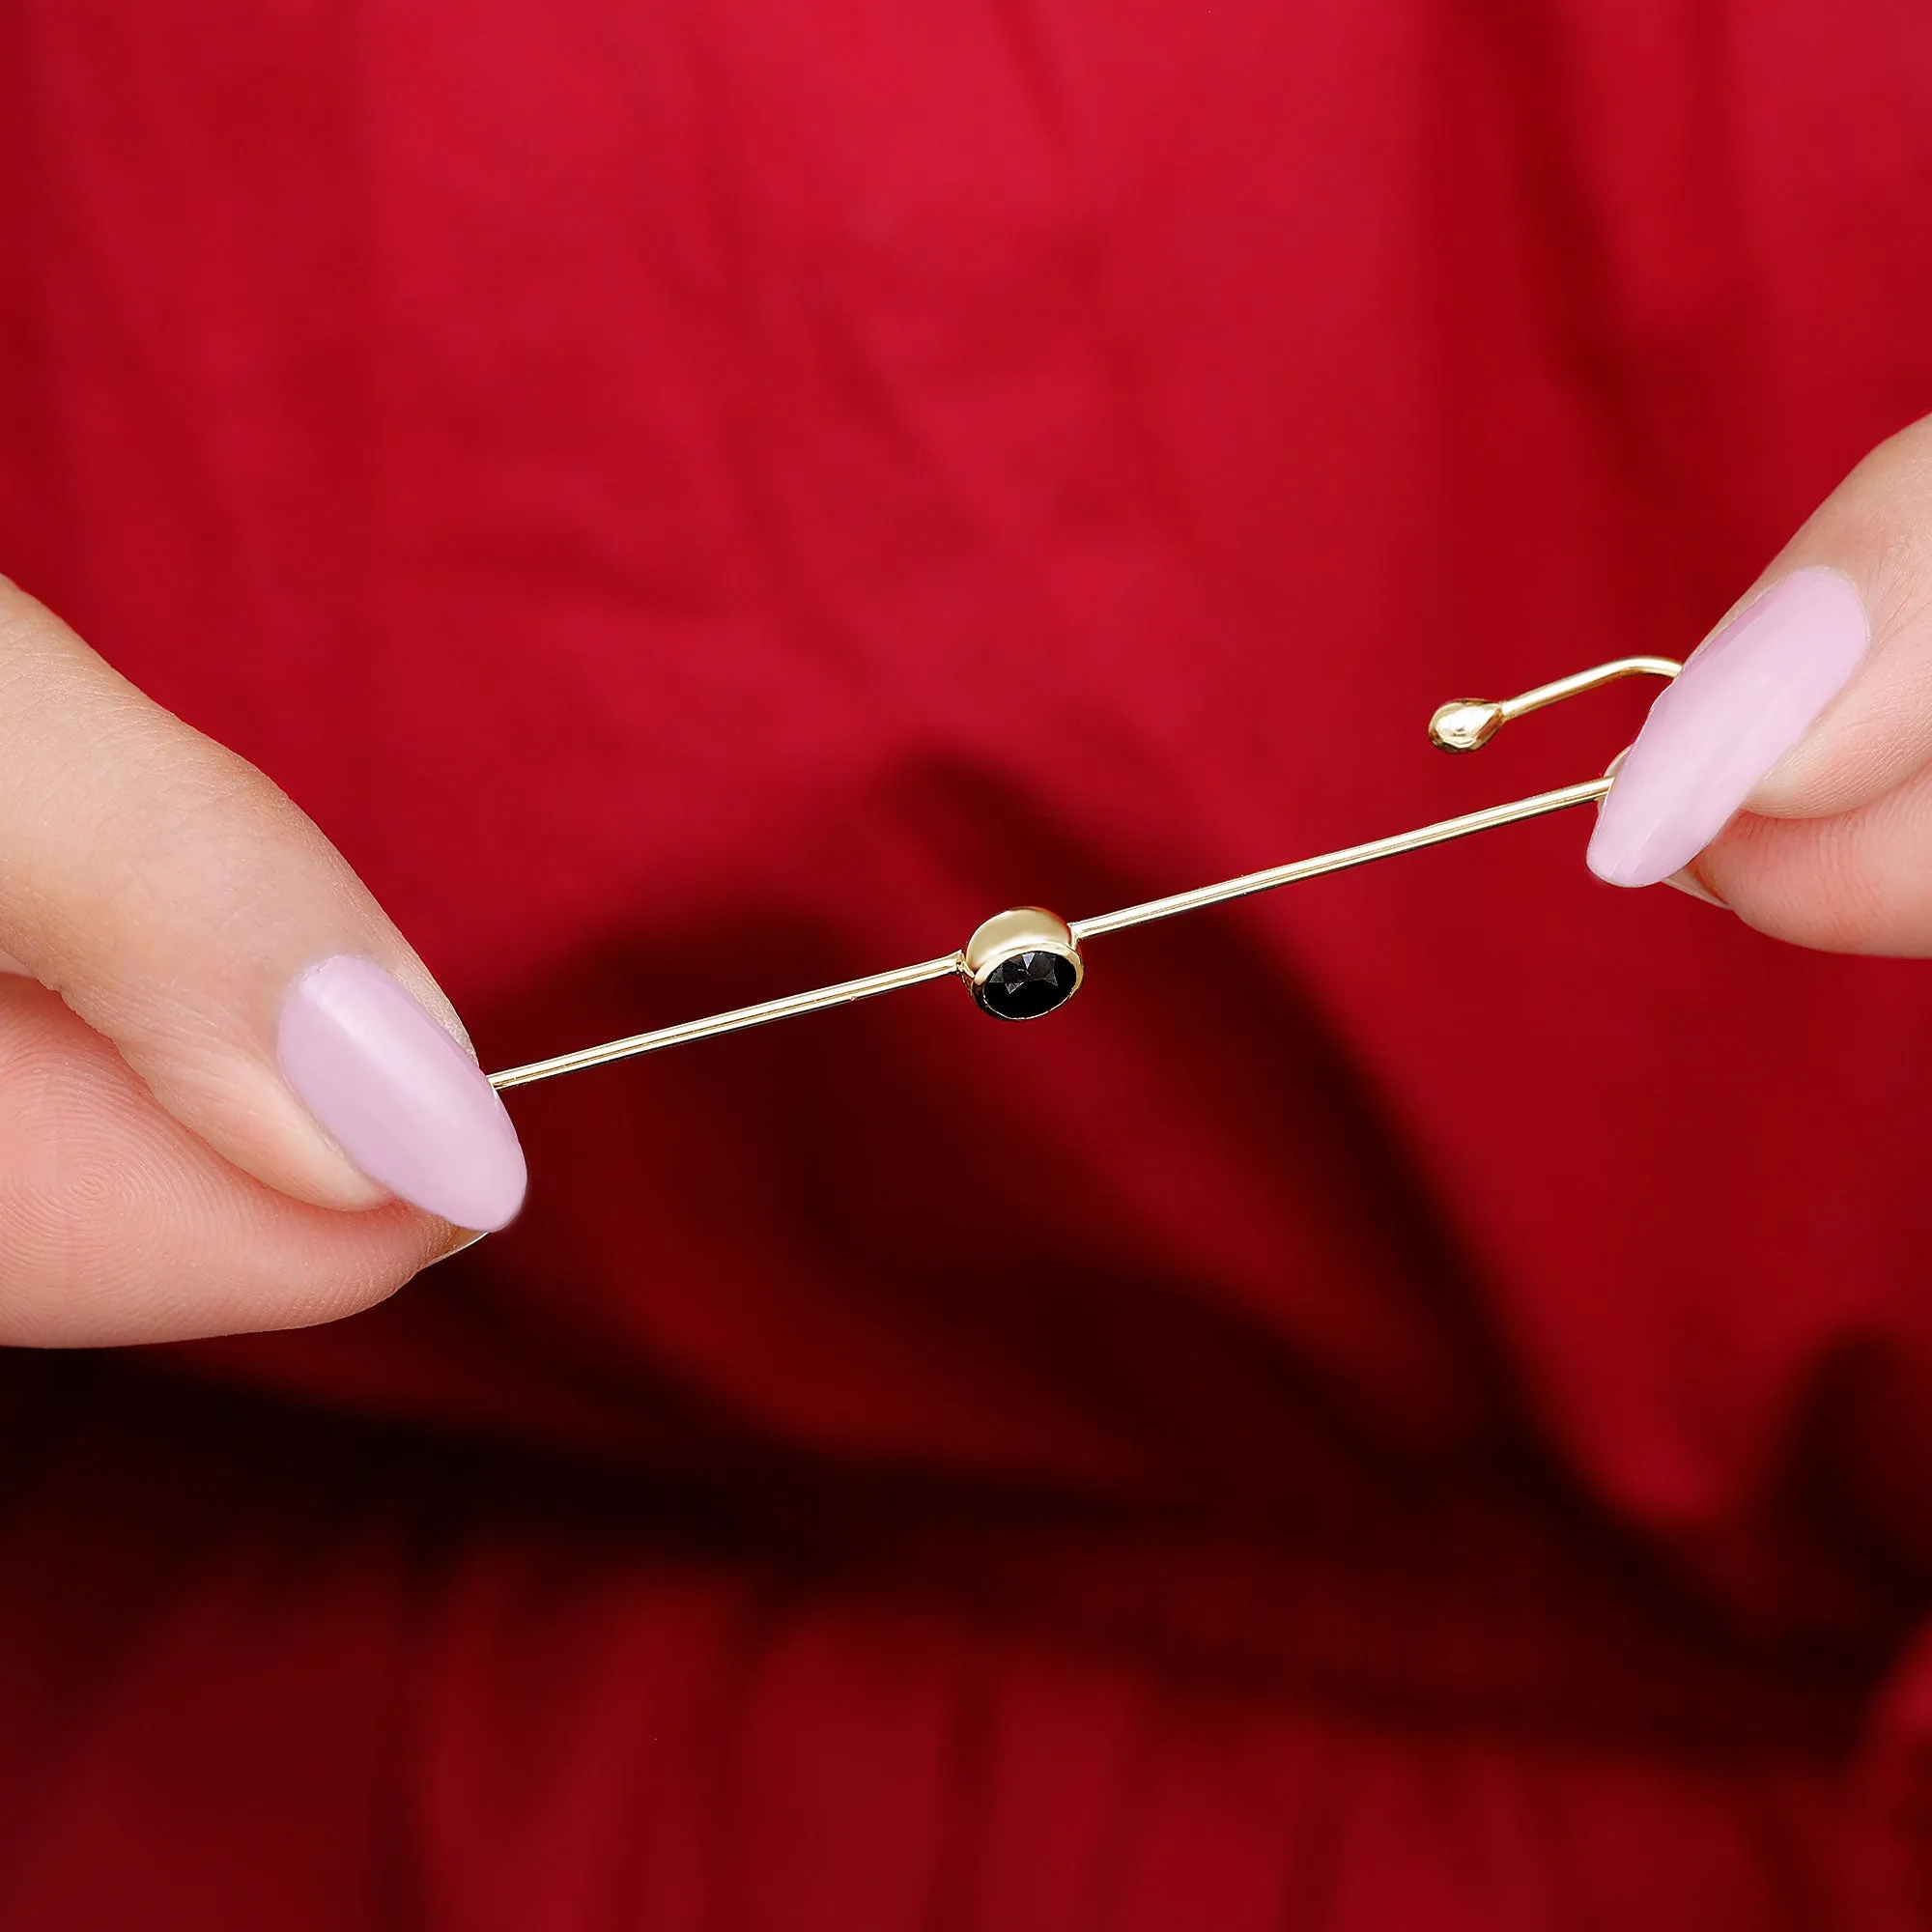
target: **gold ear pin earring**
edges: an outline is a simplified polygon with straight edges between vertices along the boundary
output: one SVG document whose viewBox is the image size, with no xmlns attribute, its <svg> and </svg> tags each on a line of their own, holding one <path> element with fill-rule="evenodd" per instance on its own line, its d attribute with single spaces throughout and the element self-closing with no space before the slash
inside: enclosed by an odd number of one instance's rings
<svg viewBox="0 0 1932 1932">
<path fill-rule="evenodd" d="M 492 1074 L 491 1084 L 500 1091 L 623 1059 L 873 997 L 938 979 L 958 977 L 981 1010 L 998 1019 L 1022 1022 L 1050 1012 L 1070 999 L 1085 978 L 1084 944 L 1095 937 L 1598 801 L 1609 790 L 1610 778 L 1599 778 L 1370 841 L 1069 923 L 1038 906 L 1013 909 L 985 920 L 959 952 L 902 968 L 657 1030 Z M 1504 701 L 1458 700 L 1441 706 L 1431 719 L 1430 737 L 1438 748 L 1459 753 L 1479 750 L 1510 720 L 1630 676 L 1674 677 L 1682 666 L 1659 657 L 1629 657 L 1547 684 Z"/>
</svg>

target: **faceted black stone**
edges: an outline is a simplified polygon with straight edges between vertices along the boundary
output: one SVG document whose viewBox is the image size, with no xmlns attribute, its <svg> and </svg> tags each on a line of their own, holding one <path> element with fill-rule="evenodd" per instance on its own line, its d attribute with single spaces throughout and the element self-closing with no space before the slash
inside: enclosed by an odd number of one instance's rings
<svg viewBox="0 0 1932 1932">
<path fill-rule="evenodd" d="M 1040 950 L 1020 952 L 994 967 L 981 983 L 980 992 L 984 1009 L 1003 1020 L 1028 1020 L 1053 1010 L 1072 995 L 1075 984 L 1074 963 L 1054 952 Z"/>
</svg>

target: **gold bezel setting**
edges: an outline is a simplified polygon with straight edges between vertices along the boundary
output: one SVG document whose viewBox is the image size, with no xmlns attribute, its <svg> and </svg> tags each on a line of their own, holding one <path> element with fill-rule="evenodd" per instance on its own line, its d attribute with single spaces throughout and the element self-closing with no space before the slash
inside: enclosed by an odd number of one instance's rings
<svg viewBox="0 0 1932 1932">
<path fill-rule="evenodd" d="M 1078 989 L 1085 972 L 1077 939 L 1068 923 L 1044 908 L 1030 905 L 998 914 L 980 923 L 959 955 L 959 971 L 980 1009 L 1003 1021 L 1015 1022 L 1037 1018 L 1065 1005 Z"/>
</svg>

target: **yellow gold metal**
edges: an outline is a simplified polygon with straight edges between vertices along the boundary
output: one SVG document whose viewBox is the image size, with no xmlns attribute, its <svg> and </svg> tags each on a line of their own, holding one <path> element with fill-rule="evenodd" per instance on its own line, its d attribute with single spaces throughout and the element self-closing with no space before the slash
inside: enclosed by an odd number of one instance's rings
<svg viewBox="0 0 1932 1932">
<path fill-rule="evenodd" d="M 1015 952 L 1027 950 L 1046 950 L 1079 964 L 1077 945 L 1066 923 L 1043 907 L 1023 907 L 997 914 L 977 928 L 960 954 L 960 971 L 969 980 L 982 978 L 991 967 Z"/>
<path fill-rule="evenodd" d="M 851 1003 L 941 978 L 958 976 L 983 1007 L 986 977 L 1002 962 L 1027 951 L 1046 952 L 1073 965 L 1075 990 L 1084 975 L 1083 943 L 1094 937 L 1424 848 L 1602 799 L 1612 781 L 1605 776 L 1405 832 L 1069 923 L 1038 907 L 1018 908 L 987 920 L 960 952 L 892 971 L 661 1029 L 492 1074 L 491 1084 L 503 1090 L 680 1044 Z M 1478 749 L 1512 719 L 1632 675 L 1674 677 L 1682 666 L 1662 657 L 1632 657 L 1601 666 L 1500 701 L 1466 699 L 1441 706 L 1431 721 L 1430 737 L 1442 749 L 1460 753 Z"/>
<path fill-rule="evenodd" d="M 1456 700 L 1439 708 L 1430 722 L 1430 738 L 1440 749 L 1461 753 L 1479 749 L 1507 722 L 1558 701 L 1600 689 L 1616 680 L 1635 674 L 1673 678 L 1681 668 L 1677 662 L 1656 657 L 1633 657 L 1613 662 L 1543 685 L 1505 701 Z"/>
<path fill-rule="evenodd" d="M 1021 955 L 1044 952 L 1071 967 L 1071 983 L 1054 1005 L 1064 1005 L 1078 989 L 1085 973 L 1078 942 L 1067 923 L 1042 907 L 1021 907 L 993 916 L 977 928 L 960 954 L 960 972 L 980 1009 L 1003 1018 L 1010 1017 L 989 1003 L 988 982 L 996 969 Z"/>
<path fill-rule="evenodd" d="M 1599 799 L 1610 789 L 1608 778 L 1586 781 L 1446 820 L 1412 831 L 1345 848 L 1072 923 L 1072 932 L 1084 943 L 1087 939 L 1456 839 Z"/>
<path fill-rule="evenodd" d="M 956 952 L 941 958 L 657 1030 L 490 1075 L 491 1084 L 500 1091 L 614 1061 L 858 1001 L 956 974 L 961 956 Z"/>
</svg>

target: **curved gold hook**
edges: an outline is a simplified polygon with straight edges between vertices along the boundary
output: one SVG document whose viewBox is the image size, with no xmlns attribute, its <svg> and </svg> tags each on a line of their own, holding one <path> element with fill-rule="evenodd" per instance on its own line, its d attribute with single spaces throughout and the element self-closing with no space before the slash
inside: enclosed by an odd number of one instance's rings
<svg viewBox="0 0 1932 1932">
<path fill-rule="evenodd" d="M 1675 677 L 1682 668 L 1678 662 L 1659 657 L 1637 656 L 1615 661 L 1541 686 L 1505 701 L 1455 700 L 1438 708 L 1432 718 L 1429 729 L 1432 741 L 1440 749 L 1461 753 L 1482 748 L 1506 722 L 1576 696 L 1593 692 L 1624 677 L 1651 674 L 1667 680 Z"/>
<path fill-rule="evenodd" d="M 1037 1017 L 1065 1002 L 1082 981 L 1085 940 L 1600 800 L 1612 781 L 1602 777 L 1378 839 L 1069 923 L 1039 908 L 1021 908 L 987 920 L 960 952 L 907 967 L 657 1030 L 489 1075 L 498 1091 L 684 1043 L 854 1002 L 933 980 L 956 976 L 965 981 L 981 1009 L 1006 1020 Z M 1546 684 L 1504 701 L 1458 699 L 1437 709 L 1430 723 L 1430 738 L 1441 749 L 1462 753 L 1482 748 L 1510 720 L 1630 676 L 1675 677 L 1682 666 L 1660 657 L 1630 657 Z"/>
</svg>

